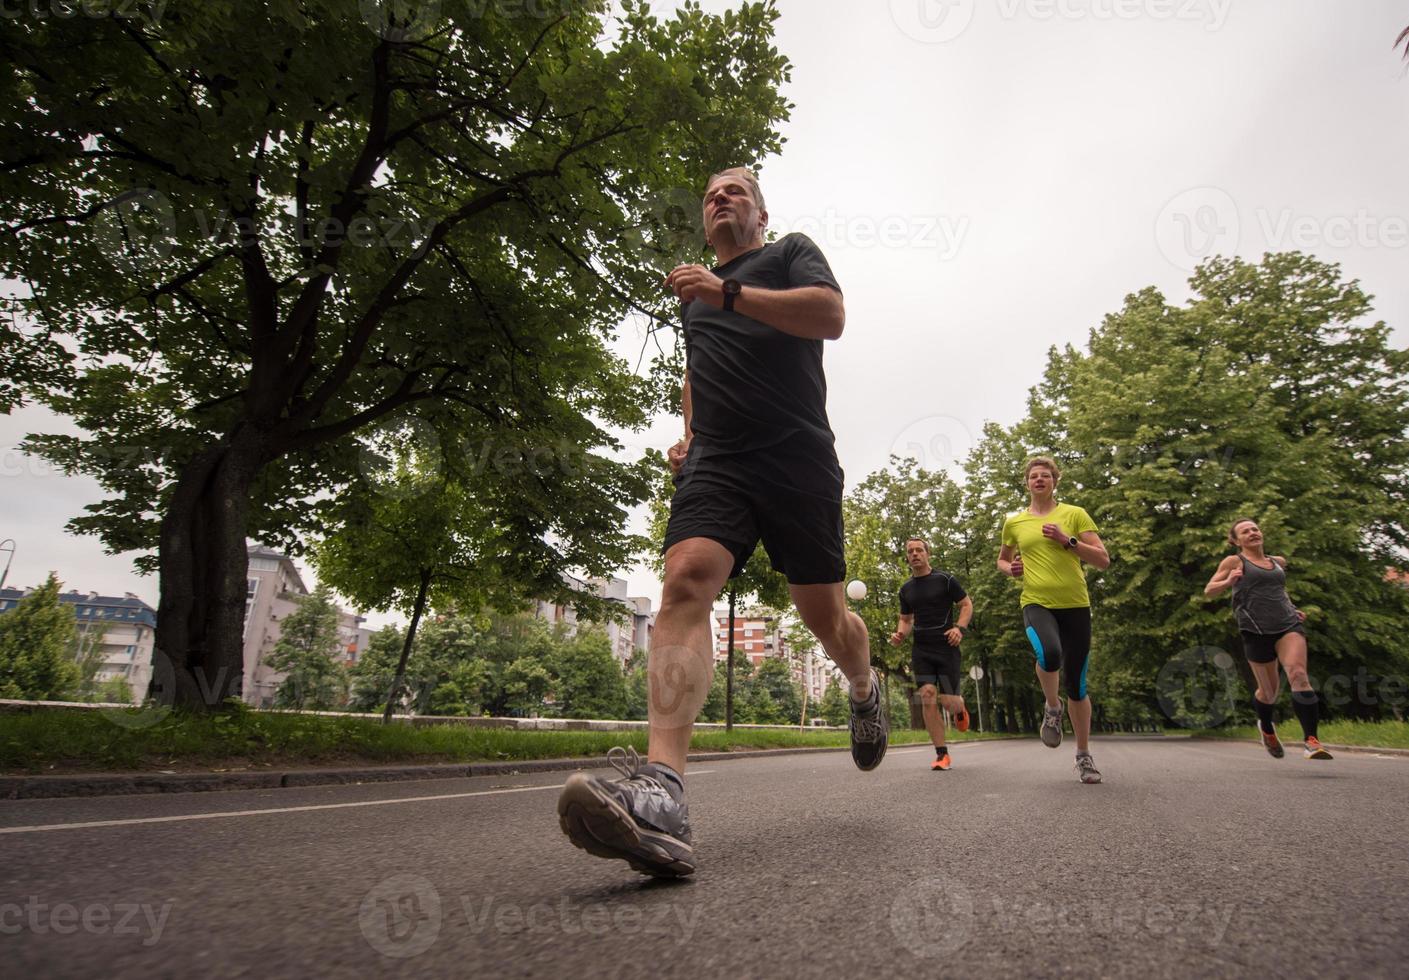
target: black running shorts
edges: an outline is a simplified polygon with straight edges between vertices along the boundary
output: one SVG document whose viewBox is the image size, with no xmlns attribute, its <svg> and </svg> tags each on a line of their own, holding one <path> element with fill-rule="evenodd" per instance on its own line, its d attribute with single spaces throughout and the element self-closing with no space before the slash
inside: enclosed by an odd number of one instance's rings
<svg viewBox="0 0 1409 980">
<path fill-rule="evenodd" d="M 773 567 L 795 585 L 840 583 L 845 577 L 842 508 L 843 473 L 830 446 L 811 453 L 785 444 L 751 452 L 722 454 L 708 452 L 696 439 L 676 479 L 664 547 L 666 551 L 680 541 L 698 537 L 710 538 L 728 549 L 735 558 L 731 578 L 739 574 L 761 539 Z"/>
<path fill-rule="evenodd" d="M 1246 658 L 1252 663 L 1270 663 L 1277 660 L 1276 644 L 1283 637 L 1291 633 L 1298 633 L 1305 637 L 1305 629 L 1300 623 L 1278 634 L 1262 634 L 1244 630 L 1240 631 Z"/>
<path fill-rule="evenodd" d="M 960 696 L 961 668 L 961 652 L 959 647 L 948 645 L 947 640 L 941 640 L 942 646 L 932 642 L 916 643 L 912 650 L 911 665 L 917 688 L 928 684 L 935 686 L 940 694 Z"/>
</svg>

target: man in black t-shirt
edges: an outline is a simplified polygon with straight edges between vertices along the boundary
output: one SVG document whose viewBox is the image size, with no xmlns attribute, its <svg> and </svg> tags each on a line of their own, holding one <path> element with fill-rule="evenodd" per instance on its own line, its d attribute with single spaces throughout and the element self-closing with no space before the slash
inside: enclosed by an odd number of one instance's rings
<svg viewBox="0 0 1409 980">
<path fill-rule="evenodd" d="M 684 436 L 667 454 L 676 485 L 666 537 L 662 600 L 649 647 L 649 761 L 622 752 L 617 764 L 627 777 L 615 782 L 581 772 L 569 778 L 558 803 L 560 823 L 574 844 L 598 856 L 626 859 L 639 872 L 661 876 L 686 876 L 695 870 L 682 778 L 692 729 L 713 678 L 711 604 L 729 578 L 738 574 L 761 539 L 774 568 L 785 574 L 801 618 L 851 682 L 852 754 L 858 768 L 872 770 L 884 757 L 888 731 L 869 657 L 867 628 L 846 606 L 843 590 L 842 479 L 826 410 L 823 341 L 840 337 L 846 319 L 841 292 L 822 253 L 808 237 L 794 233 L 765 245 L 766 206 L 755 176 L 738 167 L 710 177 L 703 202 L 704 231 L 719 263 L 712 269 L 690 263 L 673 269 L 665 282 L 682 304 L 687 358 L 683 388 Z"/>
<path fill-rule="evenodd" d="M 913 537 L 906 541 L 906 559 L 913 576 L 899 589 L 900 623 L 890 638 L 891 645 L 900 645 L 907 635 L 913 635 L 912 670 L 922 703 L 922 714 L 936 750 L 932 770 L 947 771 L 951 765 L 945 737 L 945 723 L 938 706 L 947 710 L 959 732 L 967 730 L 969 719 L 961 692 L 961 656 L 959 645 L 973 614 L 972 602 L 958 581 L 951 574 L 931 568 L 929 545 L 923 538 Z"/>
</svg>

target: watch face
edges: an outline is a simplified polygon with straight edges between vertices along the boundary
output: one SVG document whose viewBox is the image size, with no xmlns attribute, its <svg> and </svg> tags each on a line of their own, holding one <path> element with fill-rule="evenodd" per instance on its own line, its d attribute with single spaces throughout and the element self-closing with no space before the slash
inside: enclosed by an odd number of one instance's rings
<svg viewBox="0 0 1409 980">
<path fill-rule="evenodd" d="M 741 290 L 741 285 L 737 280 L 731 279 L 727 279 L 722 283 L 723 292 L 727 295 L 738 295 Z"/>
</svg>

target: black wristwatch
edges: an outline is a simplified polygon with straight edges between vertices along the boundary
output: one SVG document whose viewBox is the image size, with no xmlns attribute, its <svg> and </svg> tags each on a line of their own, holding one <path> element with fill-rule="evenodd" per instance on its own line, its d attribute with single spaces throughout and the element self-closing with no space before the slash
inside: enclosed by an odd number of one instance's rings
<svg viewBox="0 0 1409 980">
<path fill-rule="evenodd" d="M 1069 536 L 1065 545 L 1068 549 L 1075 549 L 1079 542 L 1077 537 L 1073 536 Z"/>
<path fill-rule="evenodd" d="M 723 310 L 729 312 L 733 312 L 735 299 L 740 295 L 742 287 L 740 282 L 736 279 L 730 278 L 723 280 L 722 284 L 723 296 Z"/>
</svg>

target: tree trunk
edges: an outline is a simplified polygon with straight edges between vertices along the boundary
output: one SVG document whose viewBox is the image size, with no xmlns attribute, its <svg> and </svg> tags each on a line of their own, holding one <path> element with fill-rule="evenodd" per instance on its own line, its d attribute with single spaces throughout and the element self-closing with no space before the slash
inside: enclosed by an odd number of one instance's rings
<svg viewBox="0 0 1409 980">
<path fill-rule="evenodd" d="M 157 657 L 169 660 L 175 690 L 154 692 L 160 701 L 186 710 L 206 712 L 221 706 L 226 699 L 243 696 L 243 628 L 246 604 L 248 560 L 245 540 L 250 488 L 262 463 L 261 442 L 246 426 L 196 457 L 183 469 L 162 522 L 159 551 L 160 593 L 155 641 Z M 157 677 L 165 666 L 158 663 Z"/>
<path fill-rule="evenodd" d="M 419 622 L 424 610 L 428 591 L 432 578 L 432 571 L 423 567 L 420 571 L 420 583 L 411 618 L 399 660 L 395 677 L 387 701 L 383 717 L 383 724 L 389 724 L 392 718 L 395 702 L 405 680 L 407 664 Z"/>
</svg>

